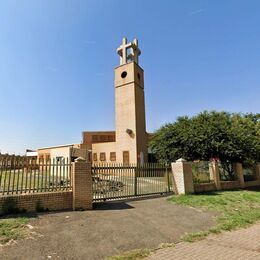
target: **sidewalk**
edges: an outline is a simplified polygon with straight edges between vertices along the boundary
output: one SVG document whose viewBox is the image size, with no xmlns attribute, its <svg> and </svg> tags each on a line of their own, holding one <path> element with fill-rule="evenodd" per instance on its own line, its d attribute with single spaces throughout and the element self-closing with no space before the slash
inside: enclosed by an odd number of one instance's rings
<svg viewBox="0 0 260 260">
<path fill-rule="evenodd" d="M 241 229 L 236 231 L 228 232 L 223 233 L 218 235 L 209 235 L 206 239 L 196 242 L 191 243 L 187 242 L 182 242 L 175 245 L 177 246 L 164 249 L 157 250 L 153 255 L 145 259 L 150 260 L 156 260 L 161 259 L 166 260 L 170 259 L 179 260 L 184 260 L 188 259 L 197 260 L 197 259 L 202 260 L 214 259 L 215 260 L 241 260 L 260 259 L 260 224 L 256 224 L 246 229 Z"/>
</svg>

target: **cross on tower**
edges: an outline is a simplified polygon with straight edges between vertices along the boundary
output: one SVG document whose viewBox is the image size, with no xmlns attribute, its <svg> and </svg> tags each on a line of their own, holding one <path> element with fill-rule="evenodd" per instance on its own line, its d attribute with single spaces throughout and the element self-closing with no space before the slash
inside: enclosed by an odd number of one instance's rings
<svg viewBox="0 0 260 260">
<path fill-rule="evenodd" d="M 120 65 L 126 64 L 129 61 L 133 61 L 138 64 L 139 60 L 138 57 L 140 56 L 141 52 L 139 48 L 138 47 L 138 41 L 139 40 L 135 39 L 131 42 L 127 43 L 127 38 L 123 38 L 122 43 L 118 49 L 117 50 L 118 55 L 119 53 L 120 59 Z M 130 49 L 130 53 L 128 55 L 128 49 Z"/>
</svg>

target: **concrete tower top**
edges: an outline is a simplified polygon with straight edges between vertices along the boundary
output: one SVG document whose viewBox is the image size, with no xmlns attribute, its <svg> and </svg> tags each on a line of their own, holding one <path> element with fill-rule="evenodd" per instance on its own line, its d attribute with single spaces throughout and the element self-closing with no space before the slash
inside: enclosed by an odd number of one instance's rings
<svg viewBox="0 0 260 260">
<path fill-rule="evenodd" d="M 120 65 L 123 65 L 133 61 L 137 64 L 139 63 L 139 61 L 138 57 L 140 56 L 141 52 L 139 48 L 138 47 L 138 41 L 139 40 L 135 39 L 131 42 L 127 43 L 127 38 L 123 38 L 122 43 L 118 49 L 117 47 L 117 53 L 119 54 L 120 58 Z"/>
</svg>

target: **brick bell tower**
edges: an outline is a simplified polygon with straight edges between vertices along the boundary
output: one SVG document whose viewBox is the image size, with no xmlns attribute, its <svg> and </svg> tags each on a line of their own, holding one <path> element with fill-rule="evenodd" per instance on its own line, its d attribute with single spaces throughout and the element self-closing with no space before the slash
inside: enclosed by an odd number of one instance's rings
<svg viewBox="0 0 260 260">
<path fill-rule="evenodd" d="M 138 42 L 136 38 L 131 42 L 128 43 L 126 38 L 124 38 L 120 47 L 116 50 L 120 57 L 120 66 L 115 68 L 115 106 L 116 140 L 117 161 L 124 163 L 143 163 L 148 161 L 147 132 L 146 134 L 145 112 L 144 89 L 144 71 L 139 65 L 138 57 L 141 53 L 138 47 Z"/>
</svg>

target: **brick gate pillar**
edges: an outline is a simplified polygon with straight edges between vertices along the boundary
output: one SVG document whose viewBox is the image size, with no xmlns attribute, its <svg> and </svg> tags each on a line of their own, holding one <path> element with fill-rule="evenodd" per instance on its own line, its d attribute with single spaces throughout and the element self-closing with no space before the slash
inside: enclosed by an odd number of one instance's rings
<svg viewBox="0 0 260 260">
<path fill-rule="evenodd" d="M 242 163 L 234 163 L 234 171 L 240 183 L 241 188 L 244 188 L 245 186 L 245 184 L 243 172 L 243 168 Z"/>
<path fill-rule="evenodd" d="M 260 180 L 260 163 L 259 163 L 257 164 L 256 165 L 256 170 L 255 168 L 256 172 L 256 178 L 259 182 Z"/>
<path fill-rule="evenodd" d="M 209 164 L 210 179 L 213 180 L 214 180 L 215 185 L 217 190 L 221 190 L 221 183 L 219 169 L 218 162 L 215 160 L 213 161 Z"/>
<path fill-rule="evenodd" d="M 93 199 L 92 182 L 91 163 L 82 158 L 77 158 L 72 164 L 72 169 L 73 191 L 73 210 L 86 209 L 92 209 L 92 201 Z"/>
<path fill-rule="evenodd" d="M 183 159 L 178 159 L 176 162 L 171 164 L 173 177 L 174 187 L 175 190 L 173 191 L 177 194 L 183 194 L 194 193 L 194 188 L 192 172 L 192 167 L 191 163 Z"/>
</svg>

